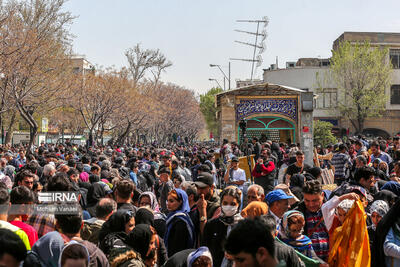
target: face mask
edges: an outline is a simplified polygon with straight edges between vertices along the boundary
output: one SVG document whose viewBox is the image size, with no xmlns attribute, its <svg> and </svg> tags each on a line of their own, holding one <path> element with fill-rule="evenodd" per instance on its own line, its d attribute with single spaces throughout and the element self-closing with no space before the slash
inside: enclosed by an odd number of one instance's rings
<svg viewBox="0 0 400 267">
<path fill-rule="evenodd" d="M 228 217 L 230 217 L 236 214 L 238 207 L 236 206 L 224 205 L 226 206 L 222 206 L 222 212 Z"/>
</svg>

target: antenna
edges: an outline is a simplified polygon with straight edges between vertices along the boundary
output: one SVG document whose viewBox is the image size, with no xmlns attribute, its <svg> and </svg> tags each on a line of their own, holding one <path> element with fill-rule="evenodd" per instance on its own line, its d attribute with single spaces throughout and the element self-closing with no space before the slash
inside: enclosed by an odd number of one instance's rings
<svg viewBox="0 0 400 267">
<path fill-rule="evenodd" d="M 253 32 L 241 30 L 235 30 L 236 32 L 243 33 L 256 36 L 254 43 L 239 41 L 235 40 L 236 43 L 253 47 L 253 52 L 252 59 L 231 58 L 230 60 L 237 60 L 242 61 L 251 62 L 251 76 L 250 80 L 253 80 L 254 69 L 260 67 L 263 61 L 262 56 L 266 48 L 265 43 L 266 37 L 267 39 L 267 34 L 266 30 L 269 20 L 267 16 L 265 16 L 260 20 L 237 20 L 237 22 L 252 23 L 257 23 L 257 27 L 256 32 Z M 258 43 L 258 38 L 260 38 L 260 43 Z M 262 30 L 259 28 L 261 23 Z M 257 63 L 256 65 L 255 67 L 255 63 Z M 258 54 L 257 51 L 258 49 Z M 257 52 L 257 56 L 256 55 Z"/>
</svg>

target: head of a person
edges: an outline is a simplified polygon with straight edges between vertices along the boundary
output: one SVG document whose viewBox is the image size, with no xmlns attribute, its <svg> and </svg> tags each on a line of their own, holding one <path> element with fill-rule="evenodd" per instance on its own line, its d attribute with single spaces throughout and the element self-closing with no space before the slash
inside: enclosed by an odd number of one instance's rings
<svg viewBox="0 0 400 267">
<path fill-rule="evenodd" d="M 381 150 L 380 148 L 380 144 L 376 141 L 375 141 L 373 142 L 372 142 L 370 146 L 371 150 L 372 153 L 375 154 L 379 154 Z"/>
<path fill-rule="evenodd" d="M 287 237 L 292 239 L 296 239 L 302 235 L 305 223 L 305 219 L 303 214 L 300 212 L 295 210 L 291 210 L 291 211 L 286 212 L 283 216 L 281 223 L 282 225 L 282 229 Z"/>
<path fill-rule="evenodd" d="M 173 183 L 175 188 L 181 188 L 181 186 L 184 180 L 182 176 L 179 174 L 177 174 L 173 173 L 172 177 Z"/>
<path fill-rule="evenodd" d="M 164 155 L 163 157 L 162 155 L 162 160 L 164 164 L 165 167 L 170 167 L 172 162 L 171 163 L 171 159 L 169 155 Z"/>
<path fill-rule="evenodd" d="M 249 267 L 272 266 L 276 266 L 275 253 L 275 244 L 274 239 L 270 232 L 264 224 L 262 220 L 258 219 L 252 220 L 246 219 L 241 221 L 230 231 L 225 244 L 225 251 L 233 261 L 236 267 Z"/>
<path fill-rule="evenodd" d="M 360 155 L 356 157 L 356 167 L 357 169 L 363 167 L 367 165 L 367 159 L 362 155 Z"/>
<path fill-rule="evenodd" d="M 156 254 L 157 250 L 156 243 L 157 234 L 155 229 L 151 225 L 145 224 L 138 224 L 129 234 L 127 240 L 126 239 L 127 244 L 140 254 L 141 258 L 146 262 L 146 266 L 153 266 L 152 264 L 156 259 Z"/>
<path fill-rule="evenodd" d="M 383 200 L 375 200 L 370 207 L 371 220 L 375 226 L 376 227 L 385 214 L 388 213 L 389 209 L 389 206 L 387 202 Z"/>
<path fill-rule="evenodd" d="M 170 179 L 171 175 L 171 172 L 169 168 L 165 166 L 161 168 L 160 169 L 158 172 L 161 182 L 166 182 Z"/>
<path fill-rule="evenodd" d="M 12 205 L 20 205 L 22 218 L 22 221 L 26 221 L 28 219 L 28 215 L 25 204 L 26 205 L 34 204 L 35 200 L 35 195 L 33 191 L 24 186 L 19 186 L 14 188 L 13 188 L 11 192 L 10 193 L 10 201 Z"/>
<path fill-rule="evenodd" d="M 58 173 L 53 176 L 54 177 L 49 178 L 48 182 L 45 187 L 46 187 L 46 191 L 72 191 L 72 187 L 73 188 L 70 181 L 65 173 Z"/>
<path fill-rule="evenodd" d="M 234 186 L 227 186 L 221 193 L 220 198 L 221 204 L 220 202 L 221 207 L 222 215 L 228 217 L 229 217 L 233 216 L 239 212 L 239 208 L 241 201 L 241 196 L 242 192 L 241 191 L 238 187 Z"/>
<path fill-rule="evenodd" d="M 190 267 L 211 267 L 213 266 L 213 262 L 211 253 L 208 248 L 208 247 L 203 246 L 190 253 L 187 258 L 187 266 Z"/>
<path fill-rule="evenodd" d="M 83 221 L 82 212 L 79 206 L 80 205 L 75 205 L 76 211 L 75 213 L 67 214 L 57 214 L 55 215 L 56 223 L 56 229 L 60 232 L 66 235 L 71 237 L 77 235 L 80 231 L 83 226 Z"/>
<path fill-rule="evenodd" d="M 198 201 L 199 197 L 197 187 L 193 184 L 188 184 L 185 190 L 188 196 L 188 199 L 189 203 L 196 203 Z"/>
<path fill-rule="evenodd" d="M 117 202 L 117 203 L 126 202 L 133 198 L 133 197 L 135 186 L 133 182 L 129 180 L 120 180 L 116 185 L 114 193 L 115 198 Z"/>
<path fill-rule="evenodd" d="M 375 177 L 374 179 L 375 172 L 373 168 L 369 167 L 363 167 L 358 169 L 357 169 L 354 176 L 354 180 L 366 189 L 368 190 L 373 186 L 375 182 Z"/>
<path fill-rule="evenodd" d="M 272 191 L 267 194 L 265 200 L 267 203 L 271 212 L 277 216 L 278 218 L 282 218 L 284 213 L 288 210 L 290 206 L 289 203 L 289 199 L 293 198 L 293 196 L 289 196 L 281 189 L 277 189 Z"/>
<path fill-rule="evenodd" d="M 178 211 L 189 212 L 190 210 L 188 199 L 186 192 L 180 189 L 173 189 L 168 193 L 167 202 L 167 207 L 168 211 L 173 212 Z"/>
<path fill-rule="evenodd" d="M 43 175 L 47 177 L 51 177 L 55 175 L 56 171 L 56 168 L 51 164 L 46 164 L 43 169 Z"/>
<path fill-rule="evenodd" d="M 248 188 L 247 195 L 247 203 L 249 204 L 253 201 L 263 201 L 265 197 L 264 189 L 260 185 L 254 184 Z"/>
<path fill-rule="evenodd" d="M 117 211 L 117 205 L 116 201 L 110 198 L 101 198 L 96 206 L 96 217 L 105 221 L 115 212 Z"/>
<path fill-rule="evenodd" d="M 344 222 L 348 212 L 352 207 L 354 203 L 354 200 L 344 199 L 346 200 L 341 201 L 336 209 L 336 214 L 341 224 Z"/>
<path fill-rule="evenodd" d="M 198 194 L 199 196 L 203 194 L 206 200 L 210 199 L 214 192 L 214 181 L 212 175 L 208 173 L 201 173 L 198 177 L 195 183 L 194 183 L 197 189 Z"/>
<path fill-rule="evenodd" d="M 73 266 L 85 267 L 89 266 L 90 259 L 89 254 L 89 253 L 86 247 L 80 243 L 74 240 L 73 240 L 66 244 L 66 245 L 63 249 L 60 256 L 60 266 L 63 267 L 75 267 Z"/>
<path fill-rule="evenodd" d="M 356 140 L 354 146 L 355 146 L 355 150 L 358 151 L 363 147 L 363 145 L 361 141 L 360 140 Z"/>
<path fill-rule="evenodd" d="M 68 170 L 67 174 L 69 178 L 72 182 L 77 183 L 79 182 L 79 171 L 76 169 L 72 167 Z"/>
<path fill-rule="evenodd" d="M 304 159 L 305 157 L 303 152 L 299 150 L 299 151 L 296 152 L 296 162 L 300 165 L 302 165 L 304 163 Z"/>
<path fill-rule="evenodd" d="M 25 158 L 25 150 L 24 149 L 20 149 L 18 153 L 20 158 L 23 159 Z"/>
<path fill-rule="evenodd" d="M 322 186 L 318 180 L 313 180 L 309 181 L 306 181 L 303 187 L 303 199 L 307 210 L 311 212 L 318 212 L 323 204 L 324 196 L 322 189 Z"/>
<path fill-rule="evenodd" d="M 344 153 L 349 149 L 347 147 L 346 144 L 340 144 L 338 148 L 339 152 Z"/>
<path fill-rule="evenodd" d="M 8 229 L 0 228 L 0 248 L 1 246 L 0 255 L 0 266 L 9 267 L 16 267 L 20 266 L 20 264 L 25 258 L 27 254 L 26 248 L 21 238 L 15 233 Z"/>
<path fill-rule="evenodd" d="M 27 170 L 23 170 L 17 174 L 16 180 L 18 181 L 17 184 L 19 186 L 23 185 L 24 186 L 28 187 L 31 191 L 33 189 L 34 181 L 34 179 L 35 175 L 29 171 Z"/>
<path fill-rule="evenodd" d="M 233 157 L 231 161 L 231 165 L 233 168 L 233 169 L 237 170 L 239 167 L 239 159 L 237 157 Z"/>
<path fill-rule="evenodd" d="M 260 216 L 268 213 L 268 206 L 265 202 L 261 201 L 253 201 L 249 204 L 242 210 L 241 215 L 242 217 L 247 218 L 253 219 Z"/>
</svg>

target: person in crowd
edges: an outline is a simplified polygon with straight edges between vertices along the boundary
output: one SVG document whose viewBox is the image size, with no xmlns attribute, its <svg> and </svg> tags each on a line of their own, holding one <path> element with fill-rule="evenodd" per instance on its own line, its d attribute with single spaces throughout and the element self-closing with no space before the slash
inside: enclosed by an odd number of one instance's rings
<svg viewBox="0 0 400 267">
<path fill-rule="evenodd" d="M 257 184 L 263 187 L 265 193 L 267 193 L 273 190 L 276 173 L 274 170 L 275 170 L 275 164 L 273 160 L 271 160 L 271 154 L 270 150 L 266 149 L 264 149 L 260 158 L 257 159 L 257 162 L 252 172 L 252 174 L 254 177 L 255 184 Z"/>
<path fill-rule="evenodd" d="M 304 231 L 304 235 L 308 236 L 311 239 L 313 248 L 318 257 L 326 263 L 329 253 L 329 236 L 328 231 L 325 224 L 324 219 L 321 208 L 323 204 L 324 200 L 324 194 L 322 190 L 322 186 L 320 182 L 316 180 L 306 182 L 303 188 L 303 201 L 298 205 L 296 209 L 300 211 L 304 215 L 305 221 Z"/>
<path fill-rule="evenodd" d="M 181 250 L 190 248 L 194 248 L 196 241 L 195 231 L 193 223 L 189 215 L 190 209 L 188 199 L 186 192 L 180 189 L 174 189 L 169 192 L 167 200 L 167 207 L 169 212 L 167 216 L 167 220 L 166 224 L 167 228 L 164 238 L 165 243 L 168 252 L 168 256 L 171 256 L 177 252 Z"/>
<path fill-rule="evenodd" d="M 237 226 L 230 231 L 224 246 L 226 252 L 234 263 L 236 267 L 250 267 L 267 266 L 271 267 L 280 266 L 275 256 L 275 245 L 274 238 L 262 222 L 261 220 L 253 220 L 245 219 L 237 224 Z"/>
<path fill-rule="evenodd" d="M 113 249 L 119 250 L 118 249 L 126 247 L 125 241 L 129 233 L 135 226 L 135 219 L 134 215 L 131 211 L 127 210 L 118 210 L 114 213 L 113 213 L 105 223 L 103 223 L 98 235 L 99 243 L 99 247 L 109 258 Z"/>
<path fill-rule="evenodd" d="M 255 155 L 254 159 L 256 162 L 260 158 L 261 154 L 262 147 L 257 137 L 253 137 L 252 140 L 253 148 L 253 152 Z"/>
<path fill-rule="evenodd" d="M 370 146 L 372 154 L 371 156 L 371 160 L 372 162 L 376 159 L 378 158 L 385 162 L 389 165 L 392 161 L 392 159 L 389 154 L 381 150 L 381 147 L 379 143 L 375 141 L 373 142 L 372 142 Z"/>
<path fill-rule="evenodd" d="M 249 186 L 247 192 L 247 204 L 249 204 L 253 201 L 264 201 L 265 197 L 265 193 L 263 187 L 257 184 L 253 184 Z"/>
<path fill-rule="evenodd" d="M 241 216 L 244 218 L 248 218 L 253 219 L 260 216 L 268 213 L 268 206 L 265 202 L 259 201 L 253 201 L 245 207 L 241 212 Z"/>
<path fill-rule="evenodd" d="M 379 223 L 384 216 L 389 210 L 389 206 L 385 201 L 381 200 L 375 200 L 372 204 L 369 209 L 370 213 L 370 216 L 372 223 L 371 225 L 367 227 L 368 231 L 369 238 L 370 248 L 373 248 L 377 233 L 376 234 L 376 229 Z M 374 262 L 374 255 L 372 252 L 372 257 L 371 262 Z"/>
<path fill-rule="evenodd" d="M 304 215 L 300 212 L 295 210 L 290 210 L 292 211 L 285 212 L 278 228 L 278 238 L 286 244 L 294 248 L 301 253 L 306 256 L 315 260 L 319 260 L 314 251 L 312 245 L 311 239 L 306 236 L 302 234 L 305 223 Z"/>
<path fill-rule="evenodd" d="M 158 173 L 160 181 L 160 185 L 158 191 L 158 192 L 160 196 L 161 212 L 165 214 L 169 213 L 168 212 L 168 209 L 166 204 L 167 202 L 167 198 L 169 193 L 174 187 L 173 183 L 170 178 L 171 178 L 171 171 L 169 167 L 170 166 L 165 166 L 165 163 L 169 164 L 169 157 L 166 157 L 167 161 L 164 162 L 164 166 L 160 166 Z"/>
<path fill-rule="evenodd" d="M 114 194 L 115 200 L 117 203 L 117 209 L 120 210 L 130 210 L 134 215 L 137 209 L 132 203 L 132 200 L 134 196 L 135 185 L 132 181 L 125 179 L 117 183 L 115 187 Z"/>
<path fill-rule="evenodd" d="M 305 163 L 304 162 L 304 153 L 300 150 L 295 153 L 296 157 L 296 162 L 288 166 L 285 177 L 285 183 L 288 185 L 290 185 L 290 178 L 295 174 L 302 174 L 309 170 L 312 167 Z"/>
<path fill-rule="evenodd" d="M 96 183 L 91 184 L 88 190 L 87 197 L 87 205 L 86 209 L 89 213 L 91 217 L 96 217 L 96 208 L 98 203 L 102 198 L 106 197 L 106 193 L 104 188 L 100 183 L 96 182 Z"/>
<path fill-rule="evenodd" d="M 64 247 L 61 252 L 59 263 L 60 263 L 59 267 L 78 266 L 88 267 L 90 263 L 90 257 L 88 249 L 84 246 L 78 242 L 74 240 L 73 240 L 68 243 Z"/>
<path fill-rule="evenodd" d="M 12 212 L 8 216 L 8 221 L 13 225 L 20 228 L 27 234 L 31 248 L 38 239 L 38 235 L 36 230 L 30 225 L 25 223 L 28 217 L 28 213 L 33 211 L 30 206 L 34 204 L 36 198 L 33 192 L 24 186 L 19 186 L 12 189 L 10 193 L 10 200 Z M 19 208 L 13 208 L 18 207 Z"/>
<path fill-rule="evenodd" d="M 206 218 L 201 218 L 202 221 L 208 220 L 217 216 L 217 211 L 220 206 L 220 199 L 216 191 L 213 182 L 213 176 L 207 173 L 202 173 L 197 179 L 194 183 L 197 189 L 198 194 L 200 199 L 204 198 L 206 202 L 198 201 L 203 205 L 198 205 L 199 211 L 206 209 Z"/>
<path fill-rule="evenodd" d="M 24 261 L 27 254 L 27 249 L 25 245 L 19 236 L 11 230 L 4 228 L 0 228 L 0 266 L 11 267 L 18 267 Z"/>
<path fill-rule="evenodd" d="M 293 199 L 293 196 L 288 196 L 283 190 L 279 189 L 272 191 L 268 193 L 265 199 L 269 207 L 269 209 L 268 214 L 272 215 L 275 219 L 277 225 L 279 225 L 280 221 L 282 218 L 284 213 L 287 212 L 290 206 L 289 203 L 289 199 Z"/>
<path fill-rule="evenodd" d="M 117 203 L 113 199 L 109 198 L 101 198 L 96 207 L 96 216 L 84 221 L 83 227 L 81 230 L 81 235 L 82 239 L 87 240 L 97 245 L 99 241 L 99 233 L 105 221 L 107 221 L 113 213 L 117 211 Z"/>
<path fill-rule="evenodd" d="M 139 207 L 148 207 L 153 211 L 154 217 L 154 225 L 152 225 L 156 230 L 159 236 L 163 237 L 165 233 L 166 229 L 166 218 L 167 218 L 165 214 L 161 212 L 155 195 L 151 192 L 143 192 L 139 197 L 138 201 L 139 205 Z"/>
<path fill-rule="evenodd" d="M 338 148 L 338 152 L 334 154 L 331 161 L 335 171 L 334 174 L 334 183 L 338 185 L 339 186 L 348 178 L 347 173 L 347 169 L 350 169 L 352 166 L 352 162 L 350 157 L 348 153 L 347 154 L 348 147 L 344 144 L 340 144 Z"/>
<path fill-rule="evenodd" d="M 228 186 L 222 191 L 221 196 L 221 212 L 219 217 L 212 219 L 206 223 L 201 241 L 201 244 L 209 248 L 213 257 L 215 266 L 220 266 L 223 264 L 227 264 L 229 260 L 224 257 L 223 245 L 226 240 L 228 234 L 231 230 L 242 218 L 239 212 L 239 208 L 241 200 L 241 195 L 242 193 L 240 189 L 234 186 Z"/>
<path fill-rule="evenodd" d="M 245 183 L 246 179 L 246 175 L 244 170 L 240 168 L 239 167 L 239 158 L 235 157 L 231 159 L 231 163 L 230 163 L 224 176 L 224 180 L 227 185 L 233 185 L 237 186 L 240 190 L 243 190 L 243 184 Z"/>
</svg>

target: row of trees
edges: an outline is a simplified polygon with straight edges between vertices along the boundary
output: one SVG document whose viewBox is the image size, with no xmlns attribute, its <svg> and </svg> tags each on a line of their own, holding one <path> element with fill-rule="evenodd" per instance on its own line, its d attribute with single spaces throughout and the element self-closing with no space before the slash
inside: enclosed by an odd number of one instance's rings
<svg viewBox="0 0 400 267">
<path fill-rule="evenodd" d="M 74 19 L 71 13 L 64 10 L 65 0 L 40 0 L 18 1 L 0 2 L 0 124 L 6 127 L 7 132 L 11 133 L 17 123 L 22 120 L 28 125 L 31 131 L 30 145 L 32 145 L 38 130 L 38 122 L 43 116 L 50 117 L 50 126 L 55 126 L 62 132 L 66 131 L 75 134 L 88 133 L 89 139 L 97 141 L 106 133 L 113 135 L 113 141 L 120 144 L 137 141 L 140 135 L 150 141 L 165 142 L 173 134 L 194 139 L 203 127 L 203 119 L 199 111 L 199 105 L 192 91 L 173 84 L 165 84 L 160 80 L 161 74 L 173 64 L 158 50 L 142 49 L 139 44 L 125 51 L 128 66 L 119 70 L 111 69 L 101 69 L 94 72 L 74 73 L 72 57 L 72 36 L 68 30 Z M 10 142 L 10 134 L 5 141 Z"/>
</svg>

